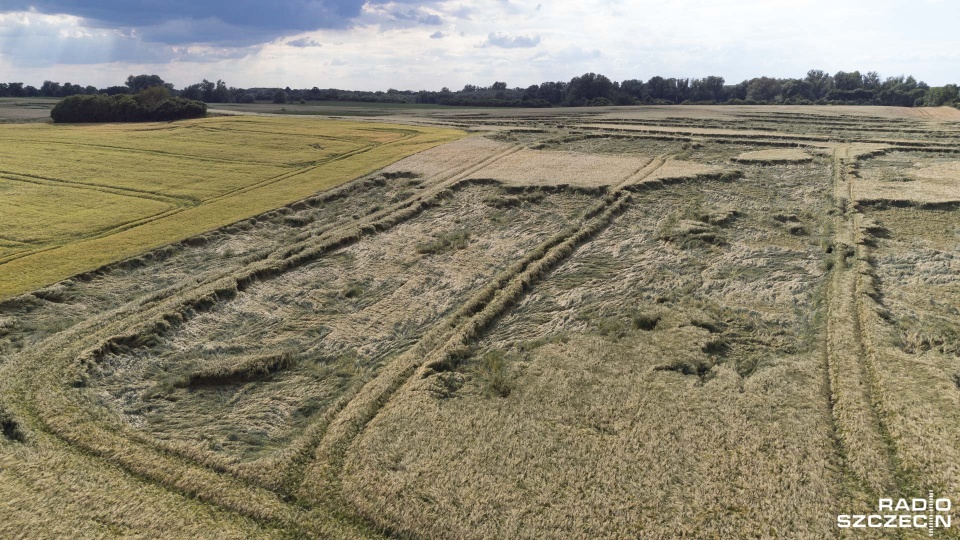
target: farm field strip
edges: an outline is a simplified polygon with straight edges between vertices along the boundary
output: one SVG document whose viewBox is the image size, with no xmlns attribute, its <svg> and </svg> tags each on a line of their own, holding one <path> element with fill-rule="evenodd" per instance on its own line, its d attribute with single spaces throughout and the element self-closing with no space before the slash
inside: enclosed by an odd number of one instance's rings
<svg viewBox="0 0 960 540">
<path fill-rule="evenodd" d="M 682 121 L 673 122 L 663 121 L 652 121 L 642 122 L 627 120 L 616 120 L 611 119 L 602 121 L 604 125 L 618 125 L 660 127 L 705 129 L 762 131 L 772 133 L 804 133 L 855 136 L 859 133 L 889 133 L 888 137 L 894 134 L 922 135 L 924 139 L 960 139 L 960 131 L 952 130 L 942 130 L 930 127 L 922 126 L 911 128 L 869 127 L 853 123 L 834 123 L 811 121 L 809 126 L 802 122 L 793 122 L 775 127 L 765 127 L 758 123 L 745 123 L 736 121 L 724 122 L 720 121 L 712 122 Z"/>
<path fill-rule="evenodd" d="M 44 422 L 64 439 L 87 449 L 95 454 L 107 456 L 113 453 L 108 448 L 118 448 L 121 440 L 97 427 L 87 425 L 85 429 L 78 432 L 75 422 L 80 421 L 82 425 L 87 423 L 79 419 L 67 421 L 45 418 Z M 68 362 L 72 362 L 69 358 L 79 350 L 110 350 L 118 345 L 91 345 L 103 338 L 96 338 L 76 339 L 76 335 L 70 337 L 71 346 L 67 347 L 65 342 L 58 339 L 59 343 L 52 345 L 53 349 L 59 352 L 58 356 L 62 357 Z M 193 301 L 178 298 L 174 301 L 181 305 L 197 305 L 222 296 L 229 298 L 232 293 L 217 283 L 207 284 L 202 287 L 203 296 Z M 508 155 L 515 152 L 518 148 L 511 148 L 501 154 L 487 159 L 475 166 L 469 167 L 445 182 L 437 192 L 457 183 L 476 170 L 504 155 Z M 155 307 L 149 307 L 146 312 L 142 311 L 145 306 L 140 305 L 127 307 L 118 311 L 134 314 L 141 320 L 145 319 L 149 321 L 151 312 L 160 313 L 167 313 L 163 319 L 169 319 L 169 309 L 163 302 Z M 166 477 L 153 467 L 144 468 L 144 464 L 139 458 L 131 462 L 127 459 L 120 460 L 131 470 L 151 478 Z M 119 332 L 123 332 L 123 323 L 118 327 L 116 323 L 107 324 L 107 320 L 98 320 L 94 324 L 104 330 L 97 332 L 93 336 Z M 58 411 L 75 410 L 76 405 L 71 406 L 64 403 L 54 405 L 48 402 L 42 409 L 49 411 L 58 410 Z M 114 338 L 114 342 L 118 343 L 125 342 L 136 343 L 136 331 L 132 334 L 126 329 L 127 338 Z M 87 324 L 82 324 L 71 332 L 81 335 L 88 335 Z M 35 387 L 31 393 L 37 398 L 52 389 L 43 390 L 43 386 Z M 205 480 L 221 487 L 216 488 L 230 491 L 234 489 L 218 484 L 209 478 Z M 44 347 L 37 351 L 43 356 L 52 352 Z M 191 492 L 195 492 L 195 487 L 180 485 L 179 489 L 186 489 Z M 141 328 L 155 323 L 139 323 Z M 174 463 L 166 462 L 165 467 L 174 467 Z M 241 277 L 235 281 L 244 281 L 249 278 Z M 265 504 L 261 497 L 257 497 L 261 504 Z M 339 242 L 335 240 L 330 244 L 335 245 Z M 303 254 L 297 250 L 292 250 L 298 252 L 298 256 Z M 155 300 L 151 299 L 149 303 L 153 304 Z M 200 478 L 208 478 L 202 474 Z M 40 384 L 40 380 L 33 383 Z M 54 387 L 59 383 L 53 383 Z M 44 396 L 48 399 L 52 396 Z M 259 271 L 263 271 L 262 267 Z"/>
<path fill-rule="evenodd" d="M 921 180 L 913 180 L 911 188 L 885 193 L 874 190 L 875 181 L 864 168 L 850 171 L 850 192 L 857 273 L 856 300 L 858 329 L 863 345 L 863 358 L 881 431 L 894 459 L 898 491 L 920 497 L 930 489 L 953 495 L 960 484 L 953 464 L 959 451 L 956 442 L 958 424 L 954 406 L 945 403 L 956 403 L 960 377 L 955 358 L 960 354 L 960 322 L 954 309 L 944 307 L 954 304 L 960 289 L 954 262 L 960 194 L 957 189 L 957 161 L 941 161 L 920 171 L 935 169 L 943 175 L 935 204 Z M 905 260 L 915 260 L 914 275 L 902 275 L 908 282 L 893 277 Z M 885 156 L 892 161 L 918 159 L 914 153 Z M 921 221 L 926 227 L 915 227 Z"/>
<path fill-rule="evenodd" d="M 82 215 L 100 222 L 91 228 L 97 231 L 61 244 L 53 242 L 33 250 L 5 256 L 0 284 L 0 297 L 6 297 L 166 244 L 266 211 L 360 176 L 409 154 L 458 137 L 458 133 L 427 128 L 358 125 L 354 123 L 316 122 L 304 127 L 286 120 L 256 119 L 253 124 L 267 125 L 282 131 L 287 126 L 295 125 L 294 133 L 316 133 L 323 139 L 324 132 L 339 129 L 350 134 L 351 144 L 338 135 L 335 150 L 324 150 L 307 164 L 292 165 L 281 161 L 259 170 L 231 160 L 234 175 L 229 168 L 215 172 L 210 180 L 202 181 L 204 171 L 171 155 L 157 156 L 158 168 L 130 159 L 120 167 L 109 167 L 109 156 L 98 161 L 82 151 L 60 158 L 80 162 L 86 173 L 73 176 L 70 166 L 34 159 L 29 143 L 22 150 L 29 155 L 11 154 L 4 159 L 4 169 L 22 178 L 36 177 L 63 185 L 93 184 L 100 188 L 121 191 L 154 193 L 140 197 L 142 202 L 124 209 L 141 215 L 136 219 L 117 219 L 108 212 L 85 211 Z M 28 131 L 51 132 L 55 137 L 122 137 L 124 129 L 97 127 L 90 128 L 30 126 L 4 126 L 0 133 Z M 153 129 L 131 128 L 131 147 L 162 146 L 169 136 L 183 137 L 183 129 Z M 227 129 L 234 124 L 250 126 L 250 118 L 201 120 L 194 123 L 223 125 Z M 163 210 L 146 207 L 156 204 L 156 199 L 181 201 L 175 207 Z M 158 187 L 150 184 L 160 174 L 168 175 Z M 198 147 L 210 147 L 201 136 L 195 140 Z M 214 147 L 227 143 L 222 137 L 212 143 Z M 3 153 L 10 153 L 14 145 L 5 145 Z M 288 150 L 280 149 L 280 155 L 292 155 Z M 318 150 L 300 142 L 310 152 Z M 17 218 L 16 210 L 5 212 Z M 228 150 L 236 156 L 238 147 Z M 194 135 L 202 132 L 186 129 Z M 50 183 L 49 190 L 58 189 Z M 184 140 L 176 145 L 189 144 Z"/>
<path fill-rule="evenodd" d="M 870 185 L 858 159 L 842 146 L 835 157 L 838 211 L 837 216 L 836 257 L 832 276 L 828 312 L 828 364 L 830 369 L 833 410 L 841 449 L 848 472 L 855 479 L 848 495 L 866 512 L 880 494 L 893 492 L 920 498 L 931 489 L 944 494 L 954 494 L 958 481 L 949 464 L 956 451 L 956 444 L 944 442 L 942 430 L 954 430 L 955 422 L 943 422 L 942 413 L 934 413 L 936 405 L 955 399 L 956 388 L 950 388 L 950 378 L 958 379 L 949 360 L 950 345 L 932 349 L 923 360 L 910 358 L 924 353 L 910 348 L 908 334 L 895 335 L 912 313 L 902 304 L 888 302 L 889 289 L 904 290 L 900 283 L 883 274 L 885 262 L 891 258 L 889 243 L 897 241 L 897 233 L 902 230 L 901 217 L 874 208 L 898 204 L 912 221 L 919 213 L 932 216 L 955 214 L 957 206 L 926 204 L 923 189 L 906 189 L 865 201 L 863 191 Z M 929 332 L 948 343 L 959 327 L 954 324 L 952 331 L 935 325 L 936 318 L 929 319 L 930 328 L 917 330 L 920 335 Z M 946 282 L 934 281 L 941 297 L 952 298 L 956 293 L 955 278 Z M 912 292 L 919 297 L 926 297 L 925 285 Z M 927 230 L 927 239 L 942 233 Z M 926 257 L 938 254 L 926 247 Z M 953 200 L 960 199 L 954 185 Z M 931 296 L 930 310 L 937 310 Z M 878 220 L 878 214 L 892 219 Z M 924 277 L 929 270 L 917 270 Z M 941 193 L 949 198 L 949 189 Z"/>
<path fill-rule="evenodd" d="M 110 151 L 119 151 L 130 154 L 141 154 L 153 156 L 170 157 L 182 160 L 193 161 L 204 163 L 256 165 L 276 165 L 275 162 L 233 158 L 218 158 L 212 156 L 134 147 L 130 146 L 111 145 L 69 141 L 61 141 L 45 139 L 30 139 L 15 137 L 0 137 L 0 141 L 12 144 L 24 145 L 32 143 L 38 147 L 63 146 L 85 148 Z M 226 133 L 230 130 L 219 130 L 218 133 Z"/>
<path fill-rule="evenodd" d="M 836 429 L 839 433 L 839 453 L 853 482 L 843 484 L 842 506 L 869 512 L 882 493 L 923 495 L 926 486 L 944 484 L 918 480 L 916 476 L 906 477 L 907 472 L 901 467 L 903 447 L 907 446 L 913 468 L 918 468 L 922 453 L 915 444 L 919 434 L 907 437 L 901 434 L 903 422 L 891 423 L 891 417 L 902 414 L 896 404 L 891 403 L 889 391 L 880 386 L 890 378 L 879 352 L 880 346 L 872 342 L 876 334 L 872 329 L 881 323 L 878 315 L 885 309 L 874 300 L 878 294 L 871 265 L 872 225 L 855 209 L 854 178 L 847 177 L 858 162 L 877 155 L 872 149 L 840 147 L 834 165 L 838 206 L 841 210 L 835 226 L 837 231 L 833 247 L 835 260 L 828 291 L 825 355 L 832 393 L 830 400 Z M 347 499 L 362 508 L 366 516 L 391 528 L 403 526 L 388 518 L 381 518 L 382 507 L 373 502 L 373 493 L 352 493 Z M 405 400 L 413 398 L 430 385 L 410 383 Z M 910 150 L 948 153 L 956 149 L 917 147 Z M 940 458 L 941 467 L 934 474 L 942 479 L 951 478 L 942 472 L 950 467 Z M 464 531 L 441 529 L 447 534 L 456 535 Z M 370 444 L 382 449 L 381 440 Z M 952 493 L 948 487 L 941 493 Z M 350 467 L 358 467 L 355 459 Z"/>
<path fill-rule="evenodd" d="M 674 140 L 691 142 L 706 141 L 724 144 L 745 144 L 780 147 L 808 147 L 831 148 L 840 141 L 833 138 L 820 139 L 799 136 L 795 137 L 757 138 L 753 136 L 742 137 L 738 135 L 698 135 L 693 133 L 684 135 L 653 131 L 646 133 L 603 129 L 601 130 L 590 130 L 593 136 L 603 137 L 605 133 L 612 137 L 625 137 L 644 138 L 652 140 Z M 956 145 L 944 144 L 927 144 L 921 141 L 856 138 L 851 139 L 843 138 L 847 142 L 859 144 L 884 146 L 893 149 L 932 153 L 960 153 L 960 149 Z"/>
<path fill-rule="evenodd" d="M 27 182 L 44 185 L 65 185 L 69 187 L 80 189 L 88 189 L 116 195 L 140 198 L 169 203 L 173 205 L 187 205 L 196 204 L 196 200 L 186 197 L 180 197 L 147 191 L 94 183 L 81 182 L 35 175 L 20 174 L 10 171 L 0 170 L 0 178 L 23 182 Z"/>
<path fill-rule="evenodd" d="M 613 132 L 667 133 L 688 136 L 704 136 L 735 137 L 741 139 L 763 139 L 804 142 L 805 141 L 825 143 L 835 142 L 837 137 L 822 135 L 805 135 L 773 134 L 761 131 L 701 128 L 697 129 L 690 129 L 663 127 L 662 128 L 646 127 L 631 128 L 627 126 L 618 126 L 596 123 L 580 125 L 580 127 Z M 957 146 L 944 143 L 896 139 L 857 138 L 843 138 L 850 142 L 888 144 L 894 146 L 935 148 L 939 150 L 953 151 Z"/>
<path fill-rule="evenodd" d="M 779 122 L 776 127 L 769 126 L 768 120 L 760 119 L 753 121 L 743 119 L 711 120 L 680 118 L 667 118 L 656 120 L 643 120 L 624 118 L 593 118 L 586 122 L 581 118 L 539 118 L 538 120 L 548 125 L 560 123 L 582 124 L 587 123 L 602 123 L 607 125 L 647 126 L 658 127 L 731 129 L 746 129 L 754 131 L 773 132 L 794 129 L 814 130 L 865 131 L 918 134 L 951 137 L 960 136 L 960 131 L 936 125 L 925 125 L 921 122 L 906 123 L 900 126 L 891 126 L 882 122 L 874 127 L 867 124 L 855 122 L 792 119 L 788 122 Z M 522 126 L 527 119 L 520 119 L 516 121 L 506 121 L 502 119 L 473 121 L 469 124 L 460 123 L 460 125 Z"/>
</svg>

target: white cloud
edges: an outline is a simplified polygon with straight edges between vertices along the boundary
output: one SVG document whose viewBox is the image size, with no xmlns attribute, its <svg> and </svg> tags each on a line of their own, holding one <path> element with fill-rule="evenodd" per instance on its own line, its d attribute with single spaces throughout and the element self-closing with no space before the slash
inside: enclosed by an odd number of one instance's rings
<svg viewBox="0 0 960 540">
<path fill-rule="evenodd" d="M 960 35 L 953 28 L 960 17 L 960 3 L 920 0 L 912 4 L 890 0 L 729 0 L 722 2 L 699 0 L 585 0 L 578 2 L 439 0 L 414 6 L 400 1 L 366 5 L 352 28 L 329 29 L 292 35 L 253 48 L 168 47 L 143 44 L 135 35 L 107 28 L 87 28 L 76 18 L 30 14 L 0 15 L 0 63 L 9 77 L 37 84 L 46 78 L 64 81 L 68 72 L 75 83 L 102 85 L 121 83 L 131 72 L 155 72 L 181 86 L 205 79 L 221 78 L 235 86 L 262 86 L 436 89 L 505 80 L 511 86 L 525 86 L 549 80 L 567 80 L 590 70 L 618 80 L 634 78 L 724 76 L 730 83 L 754 76 L 800 77 L 809 69 L 878 71 L 885 76 L 909 73 L 934 85 L 959 81 Z M 98 65 L 77 71 L 68 67 L 79 60 Z M 26 15 L 32 19 L 29 26 L 21 21 Z"/>
<path fill-rule="evenodd" d="M 534 36 L 519 35 L 513 36 L 499 32 L 489 34 L 487 38 L 479 47 L 520 48 L 530 48 L 535 47 L 540 44 L 542 38 L 538 35 Z"/>
</svg>

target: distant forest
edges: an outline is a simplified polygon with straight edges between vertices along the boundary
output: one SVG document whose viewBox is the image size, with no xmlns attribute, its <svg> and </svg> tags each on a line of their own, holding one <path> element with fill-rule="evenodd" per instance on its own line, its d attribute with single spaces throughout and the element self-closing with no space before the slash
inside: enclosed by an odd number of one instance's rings
<svg viewBox="0 0 960 540">
<path fill-rule="evenodd" d="M 933 88 L 911 76 L 881 78 L 877 72 L 838 72 L 833 75 L 820 70 L 810 70 L 803 79 L 760 77 L 728 85 L 723 77 L 711 76 L 703 78 L 684 79 L 653 77 L 646 81 L 632 79 L 616 82 L 601 74 L 587 73 L 567 81 L 547 82 L 527 87 L 509 88 L 506 82 L 495 82 L 489 87 L 470 85 L 454 92 L 445 87 L 439 91 L 403 91 L 394 89 L 373 92 L 334 89 L 246 88 L 228 87 L 224 81 L 203 81 L 178 90 L 156 75 L 131 75 L 124 85 L 104 88 L 46 81 L 38 88 L 17 82 L 0 84 L 0 97 L 61 97 L 102 94 L 111 95 L 136 94 L 150 87 L 164 86 L 173 96 L 210 103 L 228 103 L 334 101 L 431 104 L 455 106 L 530 107 L 630 105 L 645 104 L 784 104 L 793 105 L 818 104 L 884 105 L 909 107 L 950 105 L 960 107 L 960 93 L 956 84 Z"/>
</svg>

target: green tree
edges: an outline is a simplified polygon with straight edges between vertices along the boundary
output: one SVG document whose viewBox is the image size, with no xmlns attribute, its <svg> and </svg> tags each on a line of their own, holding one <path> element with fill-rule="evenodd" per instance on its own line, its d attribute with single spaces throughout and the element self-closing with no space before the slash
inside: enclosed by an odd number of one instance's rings
<svg viewBox="0 0 960 540">
<path fill-rule="evenodd" d="M 876 71 L 870 71 L 863 75 L 863 87 L 871 90 L 875 90 L 880 88 L 882 83 L 880 76 Z"/>
<path fill-rule="evenodd" d="M 767 77 L 759 77 L 750 81 L 747 91 L 747 99 L 767 103 L 776 102 L 781 94 L 782 86 L 782 82 L 778 79 Z"/>
<path fill-rule="evenodd" d="M 567 83 L 560 81 L 558 82 L 543 82 L 539 87 L 538 93 L 539 99 L 542 99 L 553 105 L 560 105 L 563 101 Z"/>
<path fill-rule="evenodd" d="M 849 72 L 838 71 L 833 77 L 834 86 L 837 90 L 844 91 L 852 91 L 863 87 L 863 80 L 859 71 Z"/>
<path fill-rule="evenodd" d="M 208 103 L 212 102 L 214 98 L 214 92 L 216 88 L 216 84 L 210 81 L 203 79 L 199 86 L 200 86 L 201 100 Z"/>
<path fill-rule="evenodd" d="M 225 103 L 230 102 L 230 93 L 225 83 L 221 80 L 217 80 L 215 87 L 212 93 L 212 100 L 209 102 L 218 103 Z"/>
<path fill-rule="evenodd" d="M 61 100 L 51 111 L 51 118 L 56 122 L 128 122 L 151 121 L 169 121 L 187 118 L 197 118 L 206 115 L 206 106 L 203 102 L 189 100 L 178 97 L 170 97 L 168 88 L 161 86 L 146 88 L 135 96 L 124 94 L 109 96 L 104 94 L 84 95 L 74 95 Z"/>
<path fill-rule="evenodd" d="M 722 101 L 724 96 L 724 85 L 725 81 L 722 77 L 710 76 L 703 79 L 694 79 L 690 81 L 690 99 L 697 101 Z"/>
<path fill-rule="evenodd" d="M 200 84 L 194 84 L 186 87 L 180 92 L 180 96 L 187 99 L 196 100 L 202 100 L 202 92 Z"/>
<path fill-rule="evenodd" d="M 630 96 L 636 100 L 642 100 L 650 96 L 648 95 L 646 90 L 646 86 L 643 81 L 635 79 L 631 79 L 629 80 L 625 80 L 621 83 L 620 88 L 621 92 Z"/>
<path fill-rule="evenodd" d="M 582 106 L 597 98 L 604 98 L 611 101 L 615 98 L 618 90 L 617 86 L 608 78 L 602 75 L 591 73 L 587 73 L 579 77 L 574 77 L 567 86 L 564 101 L 564 105 Z"/>
<path fill-rule="evenodd" d="M 933 87 L 929 89 L 924 97 L 924 105 L 935 107 L 953 104 L 960 101 L 960 91 L 958 91 L 958 85 L 954 84 L 950 84 L 942 87 Z"/>
<path fill-rule="evenodd" d="M 59 83 L 47 80 L 45 80 L 41 86 L 39 90 L 40 95 L 46 97 L 57 97 L 61 89 L 61 85 Z"/>
<path fill-rule="evenodd" d="M 813 101 L 815 97 L 811 83 L 805 79 L 789 79 L 784 82 L 781 91 L 784 98 L 795 100 L 804 100 Z"/>
<path fill-rule="evenodd" d="M 809 70 L 805 79 L 810 85 L 812 93 L 813 100 L 825 98 L 827 93 L 830 89 L 832 84 L 832 77 L 827 73 L 822 70 Z"/>
<path fill-rule="evenodd" d="M 162 86 L 153 86 L 140 91 L 135 98 L 142 105 L 149 107 L 156 107 L 162 102 L 170 98 L 170 93 L 168 89 Z"/>
<path fill-rule="evenodd" d="M 132 75 L 127 77 L 126 85 L 130 90 L 131 93 L 135 94 L 145 89 L 156 86 L 160 86 L 165 87 L 169 90 L 173 91 L 173 85 L 165 82 L 162 78 L 157 75 L 149 75 L 144 74 L 136 76 Z"/>
</svg>

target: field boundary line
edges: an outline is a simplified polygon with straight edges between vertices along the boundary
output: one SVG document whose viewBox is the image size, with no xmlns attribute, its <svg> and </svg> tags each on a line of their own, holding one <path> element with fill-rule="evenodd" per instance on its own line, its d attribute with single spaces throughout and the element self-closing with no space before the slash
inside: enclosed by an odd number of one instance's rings
<svg viewBox="0 0 960 540">
<path fill-rule="evenodd" d="M 809 145 L 830 146 L 838 142 L 888 145 L 896 150 L 907 151 L 955 153 L 960 152 L 956 145 L 951 143 L 931 141 L 860 138 L 842 138 L 834 136 L 815 137 L 785 134 L 780 135 L 774 134 L 699 133 L 668 130 L 644 129 L 633 130 L 611 127 L 585 125 L 577 127 L 596 133 L 610 133 L 623 137 L 678 140 L 690 141 L 696 138 L 704 139 L 720 143 L 734 143 L 775 146 L 780 145 L 796 146 L 805 144 Z"/>
<path fill-rule="evenodd" d="M 96 183 L 62 179 L 6 170 L 0 170 L 0 177 L 13 181 L 33 183 L 40 185 L 48 185 L 52 187 L 68 187 L 78 189 L 89 189 L 117 195 L 152 200 L 180 206 L 197 205 L 199 200 L 191 197 L 163 194 L 150 191 Z"/>
<path fill-rule="evenodd" d="M 116 150 L 128 153 L 153 155 L 181 159 L 222 164 L 247 165 L 258 165 L 277 166 L 277 164 L 268 162 L 247 160 L 234 160 L 202 156 L 157 150 L 108 145 L 104 145 L 69 141 L 51 140 L 21 139 L 15 139 L 0 137 L 0 140 L 14 140 L 18 142 L 34 143 L 40 145 L 54 144 L 68 146 L 75 146 L 108 150 Z"/>
<path fill-rule="evenodd" d="M 0 270 L 3 265 L 19 259 L 61 248 L 75 242 L 95 240 L 108 237 L 115 234 L 161 219 L 174 215 L 182 211 L 182 208 L 171 208 L 159 213 L 146 216 L 130 221 L 118 224 L 110 228 L 93 231 L 97 234 L 72 238 L 57 237 L 50 243 L 40 248 L 33 250 L 16 254 L 7 258 L 0 259 Z"/>
</svg>

